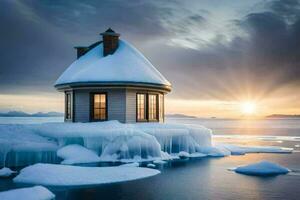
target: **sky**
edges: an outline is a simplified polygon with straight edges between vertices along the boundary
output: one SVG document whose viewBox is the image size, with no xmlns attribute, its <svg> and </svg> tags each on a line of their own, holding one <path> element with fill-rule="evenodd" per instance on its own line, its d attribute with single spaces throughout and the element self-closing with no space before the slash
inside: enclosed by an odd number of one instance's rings
<svg viewBox="0 0 300 200">
<path fill-rule="evenodd" d="M 251 104 L 255 105 L 255 111 L 251 114 L 258 117 L 273 114 L 300 114 L 300 0 L 187 0 L 154 1 L 140 0 L 133 1 L 117 0 L 73 0 L 59 1 L 1 0 L 0 5 L 0 68 L 0 111 L 19 110 L 31 113 L 41 111 L 63 111 L 63 95 L 54 89 L 53 84 L 60 75 L 76 58 L 76 52 L 73 47 L 82 45 L 87 46 L 100 39 L 99 34 L 110 27 L 121 34 L 121 38 L 135 45 L 172 84 L 173 90 L 166 98 L 166 113 L 179 113 L 204 117 L 242 117 L 248 113 L 243 112 L 245 105 Z"/>
</svg>

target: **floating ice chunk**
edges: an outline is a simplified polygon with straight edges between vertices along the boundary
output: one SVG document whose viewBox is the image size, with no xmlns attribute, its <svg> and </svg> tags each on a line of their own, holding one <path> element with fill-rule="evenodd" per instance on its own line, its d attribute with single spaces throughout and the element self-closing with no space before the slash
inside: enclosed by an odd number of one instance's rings
<svg viewBox="0 0 300 200">
<path fill-rule="evenodd" d="M 182 151 L 178 153 L 179 158 L 189 158 L 190 156 L 190 154 L 186 152 Z"/>
<path fill-rule="evenodd" d="M 197 158 L 206 157 L 207 155 L 206 154 L 195 152 L 197 153 L 193 153 L 189 155 L 191 158 Z"/>
<path fill-rule="evenodd" d="M 146 165 L 148 166 L 146 167 L 151 168 L 155 168 L 157 166 L 154 164 L 150 163 Z"/>
<path fill-rule="evenodd" d="M 266 161 L 262 161 L 257 163 L 256 163 L 238 167 L 234 169 L 235 172 L 244 174 L 248 175 L 261 176 L 268 176 L 273 175 L 286 174 L 290 172 L 290 170 L 289 169 L 279 165 L 278 164 Z"/>
<path fill-rule="evenodd" d="M 55 198 L 55 195 L 46 188 L 41 186 L 33 186 L 35 187 L 31 187 L 18 189 L 9 190 L 4 192 L 0 192 L 0 199 L 3 200 L 14 200 L 18 199 L 23 200 L 50 200 Z"/>
<path fill-rule="evenodd" d="M 0 177 L 8 177 L 15 173 L 17 173 L 17 172 L 12 170 L 9 168 L 3 167 L 5 168 L 0 169 Z"/>
<path fill-rule="evenodd" d="M 70 145 L 63 147 L 57 151 L 57 156 L 63 159 L 65 159 L 60 163 L 63 164 L 69 164 L 88 163 L 99 162 L 100 160 L 99 156 L 93 151 L 81 146 L 82 145 L 72 144 L 74 145 Z"/>
<path fill-rule="evenodd" d="M 128 163 L 120 165 L 120 167 L 139 167 L 139 163 L 138 162 L 134 162 L 132 163 Z"/>
<path fill-rule="evenodd" d="M 144 168 L 136 167 L 85 167 L 65 165 L 45 164 L 41 164 L 39 163 L 22 169 L 19 175 L 12 180 L 17 183 L 37 184 L 53 186 L 74 186 L 91 185 L 120 182 L 134 180 L 148 177 L 156 175 L 160 173 L 160 171 L 153 169 Z"/>
<path fill-rule="evenodd" d="M 229 144 L 218 144 L 217 146 L 224 148 L 230 151 L 232 155 L 242 155 L 248 153 L 290 153 L 294 150 L 292 148 L 288 148 L 276 146 L 241 146 Z"/>
<path fill-rule="evenodd" d="M 205 154 L 208 156 L 215 157 L 222 157 L 231 155 L 231 152 L 227 149 L 222 146 L 216 145 L 217 146 L 208 147 L 210 146 L 202 147 L 200 149 L 200 153 Z"/>
</svg>

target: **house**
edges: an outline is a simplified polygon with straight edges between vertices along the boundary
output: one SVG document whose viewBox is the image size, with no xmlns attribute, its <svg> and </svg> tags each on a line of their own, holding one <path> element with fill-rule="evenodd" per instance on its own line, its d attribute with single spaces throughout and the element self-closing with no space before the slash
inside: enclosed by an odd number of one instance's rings
<svg viewBox="0 0 300 200">
<path fill-rule="evenodd" d="M 101 34 L 103 39 L 87 47 L 75 47 L 77 50 L 77 60 L 70 65 L 56 81 L 55 86 L 58 90 L 65 93 L 65 122 L 87 122 L 111 120 L 117 120 L 124 123 L 147 122 L 164 122 L 164 95 L 171 91 L 171 84 L 139 51 L 126 41 L 118 39 L 121 35 L 109 29 Z"/>
</svg>

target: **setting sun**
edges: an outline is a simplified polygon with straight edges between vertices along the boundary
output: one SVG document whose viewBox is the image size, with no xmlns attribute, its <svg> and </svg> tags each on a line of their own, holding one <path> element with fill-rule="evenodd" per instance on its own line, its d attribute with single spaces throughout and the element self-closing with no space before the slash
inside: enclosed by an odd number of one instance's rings
<svg viewBox="0 0 300 200">
<path fill-rule="evenodd" d="M 251 115 L 251 114 L 255 113 L 256 109 L 256 104 L 253 102 L 243 102 L 241 105 L 241 110 L 243 114 Z"/>
</svg>

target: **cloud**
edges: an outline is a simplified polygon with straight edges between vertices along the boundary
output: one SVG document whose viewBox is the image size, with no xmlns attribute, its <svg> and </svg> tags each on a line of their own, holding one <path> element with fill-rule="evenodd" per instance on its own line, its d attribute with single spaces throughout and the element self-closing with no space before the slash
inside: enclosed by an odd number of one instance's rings
<svg viewBox="0 0 300 200">
<path fill-rule="evenodd" d="M 99 39 L 98 33 L 110 26 L 139 48 L 153 63 L 173 84 L 174 91 L 170 96 L 176 98 L 195 99 L 199 98 L 210 99 L 235 100 L 241 98 L 262 98 L 272 94 L 286 86 L 298 91 L 300 73 L 299 62 L 300 45 L 298 37 L 300 33 L 299 1 L 291 0 L 263 2 L 263 10 L 253 10 L 243 13 L 243 17 L 225 18 L 215 17 L 215 9 L 211 6 L 199 8 L 198 1 L 186 3 L 182 1 L 117 1 L 27 1 L 11 2 L 2 0 L 0 8 L 0 25 L 5 28 L 1 33 L 0 42 L 3 48 L 0 49 L 1 60 L 0 83 L 0 92 L 23 91 L 37 91 L 52 90 L 52 84 L 60 74 L 75 58 L 75 52 L 71 49 L 77 45 L 88 45 Z"/>
</svg>

